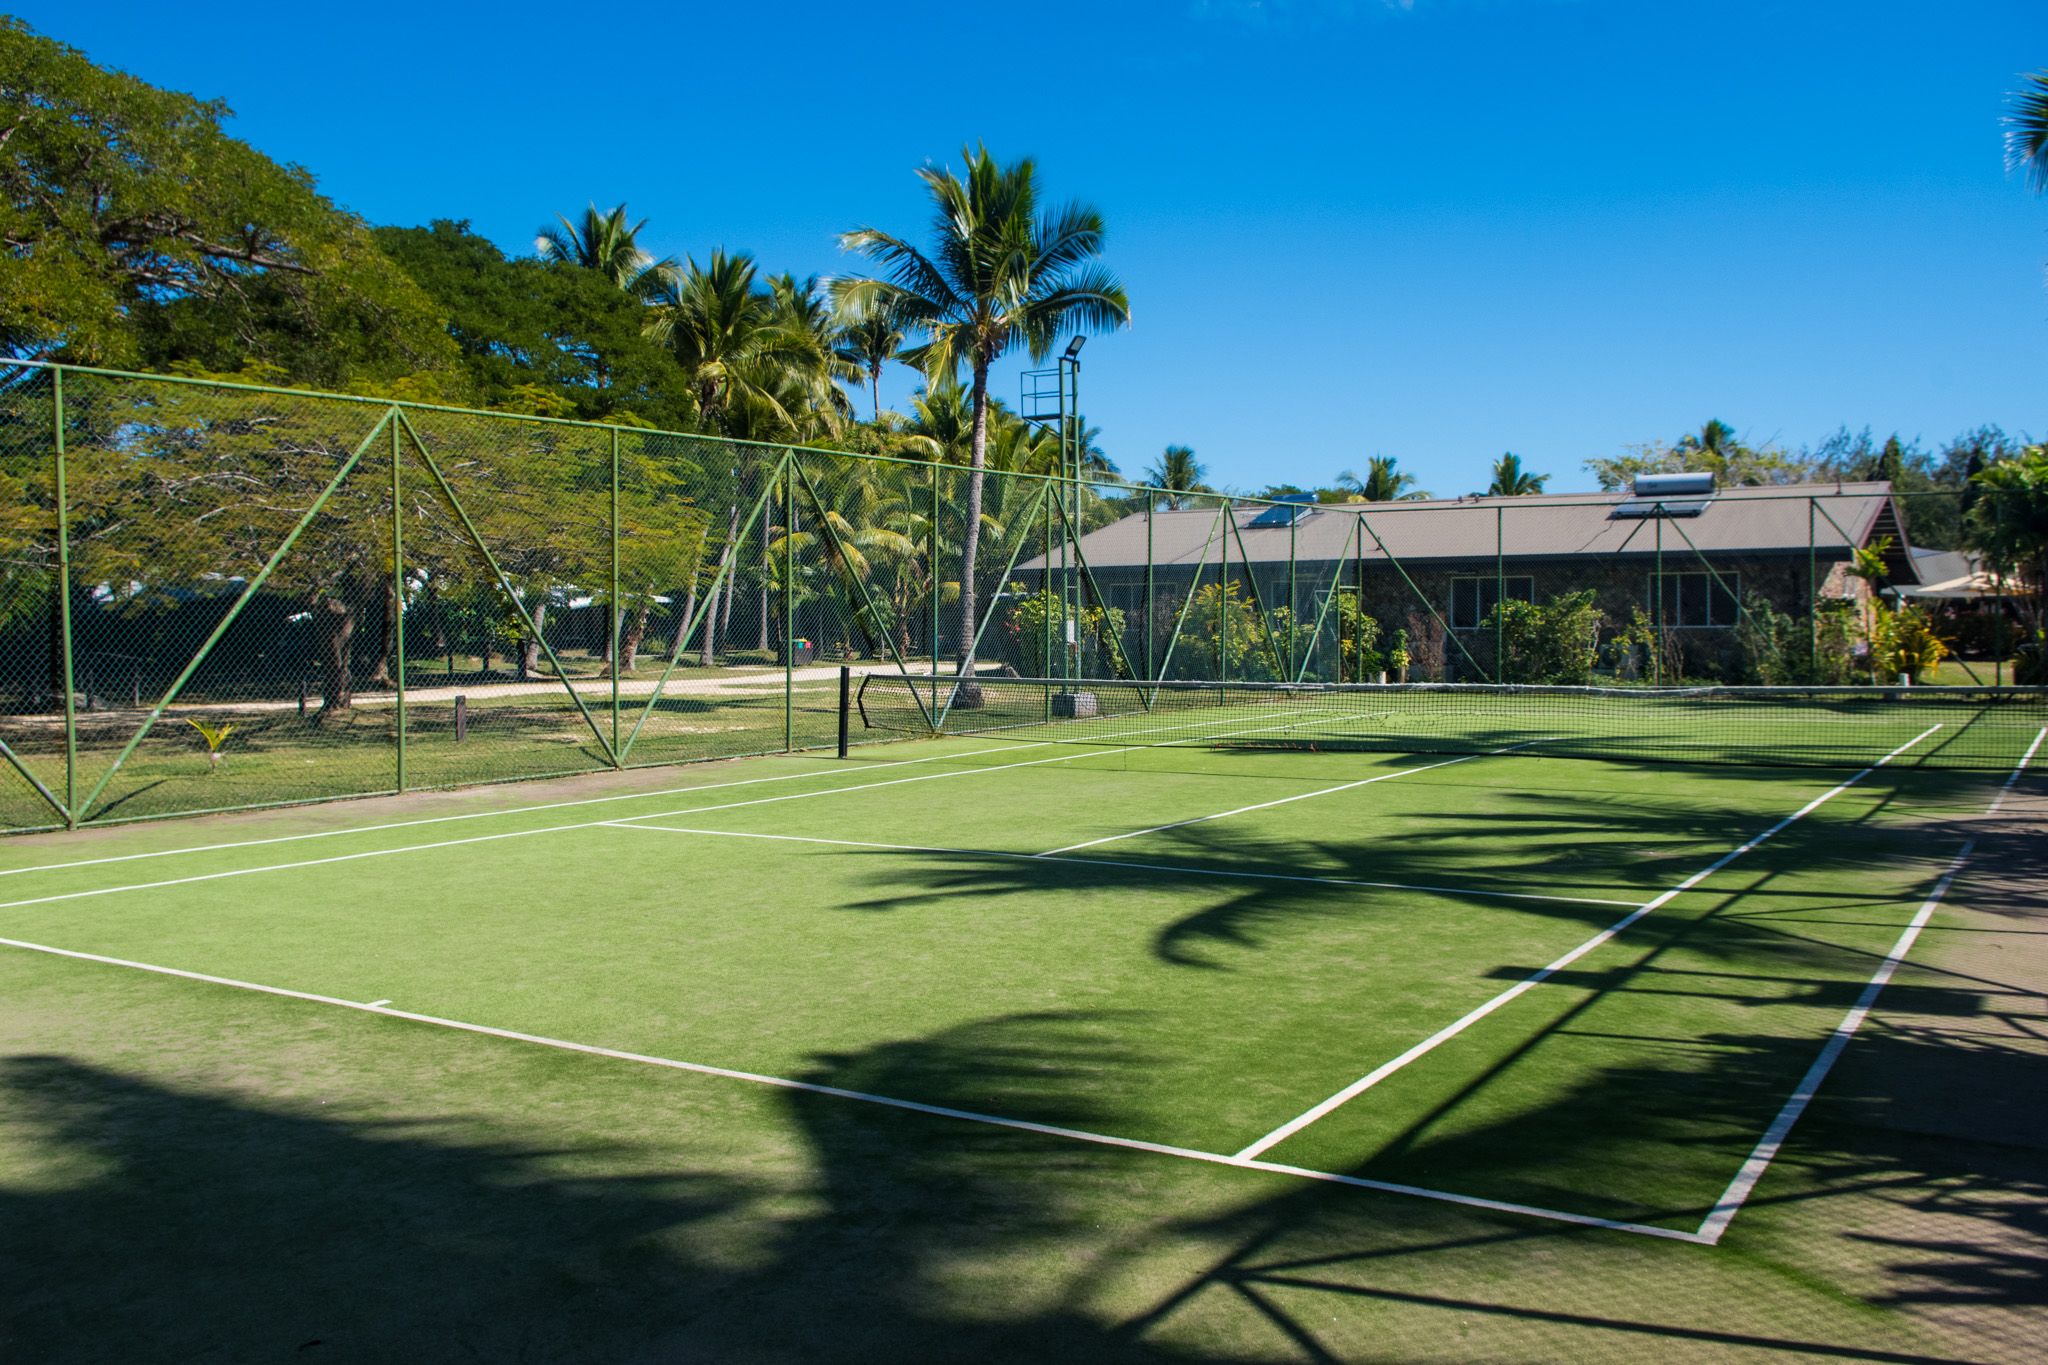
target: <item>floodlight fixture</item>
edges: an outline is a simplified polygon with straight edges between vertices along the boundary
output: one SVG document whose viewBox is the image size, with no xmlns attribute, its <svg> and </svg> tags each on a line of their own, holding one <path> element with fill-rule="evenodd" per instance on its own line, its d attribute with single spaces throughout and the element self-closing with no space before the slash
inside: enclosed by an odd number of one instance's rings
<svg viewBox="0 0 2048 1365">
<path fill-rule="evenodd" d="M 1063 357 L 1068 360 L 1076 360 L 1087 339 L 1085 335 L 1076 335 L 1070 340 Z"/>
</svg>

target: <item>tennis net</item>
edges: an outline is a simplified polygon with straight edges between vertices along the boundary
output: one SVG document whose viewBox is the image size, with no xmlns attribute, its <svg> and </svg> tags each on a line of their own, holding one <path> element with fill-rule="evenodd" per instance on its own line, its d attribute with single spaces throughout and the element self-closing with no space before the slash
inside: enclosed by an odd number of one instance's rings
<svg viewBox="0 0 2048 1365">
<path fill-rule="evenodd" d="M 2048 722 L 2048 689 L 2029 687 L 1758 687 L 1620 688 L 1419 683 L 1375 685 L 1049 679 L 979 676 L 965 682 L 957 678 L 876 673 L 863 678 L 853 705 L 864 729 L 910 735 L 969 735 L 1090 744 L 1423 753 L 1515 753 L 1581 758 L 1770 766 L 1861 767 L 1905 747 L 1894 761 L 1918 766 L 2010 771 L 2040 747 Z"/>
</svg>

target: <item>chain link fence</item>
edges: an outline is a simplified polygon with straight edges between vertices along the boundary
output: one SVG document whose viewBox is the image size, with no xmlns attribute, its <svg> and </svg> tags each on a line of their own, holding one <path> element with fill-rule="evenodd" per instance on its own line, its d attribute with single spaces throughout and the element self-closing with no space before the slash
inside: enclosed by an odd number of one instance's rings
<svg viewBox="0 0 2048 1365">
<path fill-rule="evenodd" d="M 970 472 L 958 466 L 177 378 L 11 363 L 0 374 L 0 826 L 18 831 L 821 748 L 836 742 L 839 667 L 918 678 L 931 721 L 976 697 L 952 681 L 964 654 L 986 675 L 1304 683 L 1423 681 L 1584 684 L 1896 682 L 1992 686 L 2039 682 L 2039 586 L 1972 549 L 2027 512 L 1951 492 L 1905 496 L 1876 483 L 1721 491 L 1698 508 L 1605 495 L 1329 505 L 1062 482 L 1031 474 L 988 472 L 970 527 Z"/>
</svg>

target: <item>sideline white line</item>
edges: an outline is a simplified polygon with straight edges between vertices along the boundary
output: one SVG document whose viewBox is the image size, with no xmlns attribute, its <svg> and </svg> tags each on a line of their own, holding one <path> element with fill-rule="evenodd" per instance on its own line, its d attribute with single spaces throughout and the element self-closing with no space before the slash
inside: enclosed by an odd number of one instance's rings
<svg viewBox="0 0 2048 1365">
<path fill-rule="evenodd" d="M 1613 899 L 1331 877 L 1066 856 L 958 847 L 913 845 L 752 832 L 717 830 L 641 823 L 630 817 L 611 822 L 612 827 L 689 835 L 749 839 L 877 850 L 1075 864 L 1166 873 L 1194 878 L 1214 877 L 1413 891 L 1572 904 L 1631 907 L 1637 903 Z"/>
<path fill-rule="evenodd" d="M 0 946 L 226 987 L 579 1054 L 820 1095 L 1079 1142 L 1355 1187 L 1495 1212 L 1673 1240 L 1698 1242 L 1697 1234 L 1396 1183 L 1380 1181 L 971 1111 L 799 1080 L 582 1043 L 415 1012 L 385 1008 L 386 1002 L 367 1004 L 325 995 L 2 937 Z"/>
<path fill-rule="evenodd" d="M 1239 1151 L 1238 1156 L 1255 1157 L 1291 1137 L 1487 1017 L 1682 894 L 1762 844 L 1942 728 L 1937 724 L 1726 854 L 1497 995 L 1299 1115 L 1268 1132 Z"/>
<path fill-rule="evenodd" d="M 1033 856 L 1049 858 L 1111 843 L 1132 839 L 1345 791 L 1479 758 L 1509 753 L 1545 741 L 1540 739 L 1503 747 L 1481 754 L 1470 754 L 1432 763 L 1385 773 L 1324 788 L 1238 808 L 1176 821 L 1148 828 L 1120 833 L 1049 850 Z"/>
<path fill-rule="evenodd" d="M 197 853 L 204 853 L 341 836 L 368 834 L 406 828 L 530 813 L 816 777 L 833 777 L 842 772 L 856 774 L 875 769 L 926 763 L 1036 745 L 1008 745 L 957 753 L 875 763 L 848 770 L 828 769 L 615 794 L 486 811 L 477 811 L 283 835 L 28 866 L 0 868 L 0 877 L 55 871 Z M 606 770 L 595 770 L 587 776 L 595 776 Z"/>
<path fill-rule="evenodd" d="M 1697 1239 L 1708 1245 L 1716 1244 L 1782 1147 L 1783 1142 L 1868 1014 L 1974 850 L 1975 840 L 1967 841 L 1945 870 L 1847 1014 L 1831 1034 L 1817 1058 L 1699 1228 Z"/>
<path fill-rule="evenodd" d="M 508 831 L 252 867 L 230 869 L 144 883 L 93 888 L 0 903 L 0 911 L 135 891 L 154 890 L 183 885 L 537 835 L 615 826 L 619 821 L 607 819 Z M 1111 745 L 1045 758 L 979 766 L 944 772 L 855 784 L 712 805 L 645 813 L 638 819 L 654 820 L 836 795 L 898 785 L 973 776 L 1017 768 L 1079 760 L 1127 750 Z M 1233 723 L 1222 721 L 1187 723 L 1130 732 L 1140 734 L 1193 728 L 1197 725 Z M 1231 736 L 1229 731 L 1220 736 L 1188 736 L 1187 740 Z M 1188 741 L 1175 739 L 1152 747 L 1164 747 Z M 1043 741 L 1023 746 L 1033 748 L 1059 741 Z M 971 753 L 997 752 L 995 748 Z"/>
<path fill-rule="evenodd" d="M 2048 736 L 2048 726 L 2044 726 L 2033 739 L 2013 771 L 2003 783 L 1985 812 L 1986 817 L 1997 813 Z"/>
</svg>

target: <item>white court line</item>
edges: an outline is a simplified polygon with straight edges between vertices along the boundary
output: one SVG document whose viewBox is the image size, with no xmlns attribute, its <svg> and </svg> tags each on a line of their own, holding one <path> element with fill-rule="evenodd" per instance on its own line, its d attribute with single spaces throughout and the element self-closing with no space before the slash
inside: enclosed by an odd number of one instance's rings
<svg viewBox="0 0 2048 1365">
<path fill-rule="evenodd" d="M 1817 1058 L 1699 1228 L 1697 1239 L 1708 1245 L 1716 1244 L 1782 1147 L 1783 1142 L 1870 1011 L 1878 997 L 1926 925 L 1974 849 L 1973 839 L 1955 856 L 1839 1025 L 1835 1028 Z"/>
<path fill-rule="evenodd" d="M 1106 844 L 1132 839 L 1345 791 L 1417 773 L 1486 757 L 1512 752 L 1545 741 L 1538 739 L 1500 748 L 1481 754 L 1471 754 L 1400 770 L 1230 810 L 1180 820 L 1148 828 L 1111 835 L 1046 851 L 1033 856 L 1048 858 Z"/>
<path fill-rule="evenodd" d="M 956 847 L 914 845 L 753 832 L 731 831 L 646 824 L 630 817 L 610 822 L 611 827 L 688 835 L 737 838 L 866 849 L 1073 864 L 1165 873 L 1195 878 L 1214 877 L 1380 889 L 1407 890 L 1445 894 L 1604 906 L 1634 906 L 1635 902 L 1612 899 L 1330 877 L 1094 858 L 1082 858 Z"/>
<path fill-rule="evenodd" d="M 1985 812 L 1986 817 L 1997 813 L 2048 736 L 2048 726 L 2044 726 L 2036 735 L 2015 768 L 2002 785 Z"/>
<path fill-rule="evenodd" d="M 367 834 L 413 827 L 529 813 L 815 777 L 832 777 L 844 772 L 853 773 L 967 757 L 1038 745 L 1012 744 L 964 752 L 874 763 L 850 770 L 825 769 L 723 782 L 698 784 L 483 811 L 477 811 L 383 823 L 110 856 L 55 863 L 0 869 L 0 877 L 87 867 L 196 853 L 211 852 L 340 836 Z"/>
<path fill-rule="evenodd" d="M 597 820 L 472 836 L 253 867 L 231 869 L 145 883 L 86 889 L 0 903 L 0 911 L 134 891 L 145 891 L 278 871 L 284 871 L 543 834 L 558 833 L 617 825 L 616 820 Z M 897 785 L 972 776 L 1018 768 L 1079 760 L 1124 751 L 1115 747 L 1102 747 L 1046 758 L 979 766 L 954 771 L 869 782 L 697 807 L 648 813 L 635 818 L 654 820 L 843 794 Z M 1192 728 L 1197 725 L 1232 723 L 1223 720 L 1180 724 L 1130 732 L 1134 735 Z M 1220 736 L 1192 736 L 1188 739 L 1231 737 L 1229 731 Z M 1178 739 L 1154 747 L 1186 742 Z M 1041 747 L 1037 742 L 1023 747 Z"/>
<path fill-rule="evenodd" d="M 0 946 L 248 991 L 579 1054 L 820 1095 L 1079 1142 L 1301 1178 L 1431 1200 L 1480 1210 L 1687 1242 L 1702 1240 L 1695 1233 L 1393 1183 L 1006 1117 L 707 1064 L 689 1062 L 401 1010 L 314 993 L 2 937 Z"/>
<path fill-rule="evenodd" d="M 1938 722 L 1916 737 L 1661 894 L 1520 981 L 1296 1117 L 1279 1126 L 1239 1150 L 1238 1156 L 1256 1157 L 1304 1129 L 1527 992 L 1685 892 L 1770 839 L 1943 727 Z"/>
</svg>

